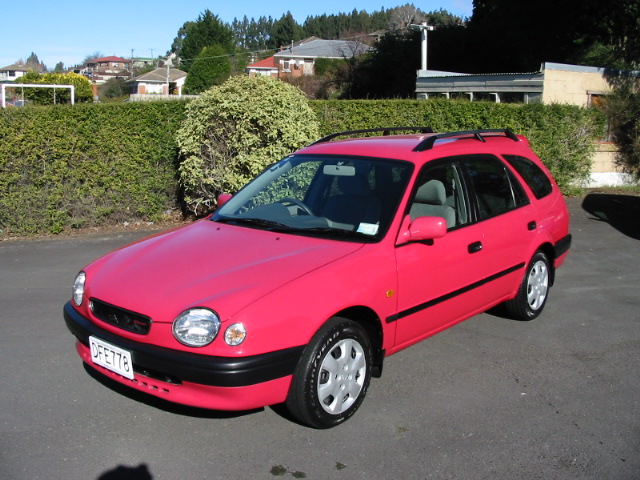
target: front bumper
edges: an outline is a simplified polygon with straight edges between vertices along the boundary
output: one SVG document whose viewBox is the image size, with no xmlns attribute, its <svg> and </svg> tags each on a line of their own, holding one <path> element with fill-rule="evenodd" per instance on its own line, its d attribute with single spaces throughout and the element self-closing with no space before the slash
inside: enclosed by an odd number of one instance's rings
<svg viewBox="0 0 640 480">
<path fill-rule="evenodd" d="M 77 311 L 68 301 L 64 308 L 64 319 L 68 328 L 78 340 L 77 351 L 89 366 L 120 382 L 182 404 L 229 410 L 254 408 L 284 401 L 291 378 L 305 347 L 300 346 L 263 354 L 238 358 L 212 356 L 174 350 L 133 341 L 116 335 L 94 324 Z M 89 351 L 89 336 L 95 336 L 114 345 L 131 352 L 135 378 L 133 382 L 92 363 Z M 245 402 L 240 400 L 245 396 L 255 396 Z"/>
</svg>

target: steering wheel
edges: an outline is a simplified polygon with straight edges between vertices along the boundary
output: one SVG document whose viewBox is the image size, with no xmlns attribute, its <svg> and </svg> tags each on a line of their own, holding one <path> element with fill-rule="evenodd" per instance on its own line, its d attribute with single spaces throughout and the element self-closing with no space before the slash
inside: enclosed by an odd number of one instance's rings
<svg viewBox="0 0 640 480">
<path fill-rule="evenodd" d="M 292 205 L 294 205 L 300 208 L 304 213 L 304 214 L 312 216 L 314 215 L 313 213 L 308 206 L 307 206 L 301 201 L 297 199 L 290 197 L 286 197 L 279 200 L 278 199 L 278 203 L 281 203 L 286 206 L 287 204 Z"/>
</svg>

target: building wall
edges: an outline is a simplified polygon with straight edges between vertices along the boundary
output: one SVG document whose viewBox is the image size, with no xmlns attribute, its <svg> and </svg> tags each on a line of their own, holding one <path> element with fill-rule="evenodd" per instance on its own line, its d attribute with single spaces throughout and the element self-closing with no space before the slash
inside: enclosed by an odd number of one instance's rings
<svg viewBox="0 0 640 480">
<path fill-rule="evenodd" d="M 610 92 L 611 88 L 602 73 L 578 72 L 561 70 L 545 69 L 544 74 L 543 103 L 547 104 L 555 103 L 570 104 L 585 107 L 590 106 L 590 94 L 599 95 Z"/>
<path fill-rule="evenodd" d="M 0 81 L 10 81 L 8 82 L 14 81 L 18 79 L 23 76 L 26 72 L 21 70 L 8 70 L 0 72 Z"/>
</svg>

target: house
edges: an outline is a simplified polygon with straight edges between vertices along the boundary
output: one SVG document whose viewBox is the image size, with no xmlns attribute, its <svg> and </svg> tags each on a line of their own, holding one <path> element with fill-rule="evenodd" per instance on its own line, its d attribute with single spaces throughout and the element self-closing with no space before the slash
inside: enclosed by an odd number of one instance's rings
<svg viewBox="0 0 640 480">
<path fill-rule="evenodd" d="M 97 84 L 105 83 L 108 80 L 112 78 L 127 78 L 131 76 L 132 66 L 132 62 L 129 60 L 121 57 L 113 56 L 108 56 L 94 59 L 87 63 L 87 65 L 79 72 L 81 73 Z"/>
<path fill-rule="evenodd" d="M 15 81 L 30 71 L 30 68 L 24 65 L 18 64 L 14 64 L 0 69 L 0 83 L 11 82 Z"/>
<path fill-rule="evenodd" d="M 279 73 L 278 66 L 274 56 L 272 56 L 267 58 L 251 64 L 246 67 L 245 71 L 248 75 L 252 77 L 261 75 L 278 77 Z"/>
<path fill-rule="evenodd" d="M 127 81 L 132 96 L 131 100 L 142 100 L 144 96 L 156 96 L 160 95 L 167 96 L 182 96 L 182 89 L 186 79 L 187 73 L 181 70 L 167 66 L 168 67 L 157 68 L 151 71 Z"/>
<path fill-rule="evenodd" d="M 272 57 L 249 65 L 245 71 L 250 75 L 264 75 L 297 77 L 315 74 L 315 61 L 320 58 L 329 59 L 347 59 L 369 52 L 372 47 L 358 41 L 332 40 L 325 40 L 312 37 L 296 43 L 288 47 L 284 47 Z"/>
<path fill-rule="evenodd" d="M 606 77 L 621 74 L 640 77 L 640 72 L 618 72 L 603 68 L 546 62 L 538 72 L 523 73 L 468 74 L 427 70 L 419 70 L 416 83 L 416 95 L 418 99 L 442 97 L 451 98 L 462 98 L 472 101 L 480 100 L 509 103 L 556 103 L 576 105 L 582 107 L 599 106 L 604 96 L 610 93 L 612 88 Z M 630 179 L 615 166 L 616 144 L 604 141 L 597 144 L 592 163 L 591 176 L 588 186 L 619 185 L 629 183 Z"/>
</svg>

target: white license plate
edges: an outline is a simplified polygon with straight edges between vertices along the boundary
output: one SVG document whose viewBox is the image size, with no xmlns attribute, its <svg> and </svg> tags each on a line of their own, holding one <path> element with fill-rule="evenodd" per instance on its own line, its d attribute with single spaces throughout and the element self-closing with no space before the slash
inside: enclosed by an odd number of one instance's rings
<svg viewBox="0 0 640 480">
<path fill-rule="evenodd" d="M 94 363 L 129 379 L 133 380 L 134 376 L 131 353 L 118 347 L 103 341 L 95 337 L 90 336 L 89 339 L 91 355 L 91 359 Z"/>
</svg>

